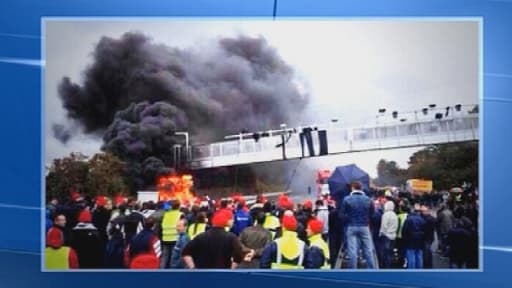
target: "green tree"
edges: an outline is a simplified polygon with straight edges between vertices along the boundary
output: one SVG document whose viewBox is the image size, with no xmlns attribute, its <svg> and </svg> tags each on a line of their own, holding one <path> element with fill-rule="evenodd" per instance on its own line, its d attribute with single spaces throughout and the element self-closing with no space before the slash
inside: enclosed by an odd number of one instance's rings
<svg viewBox="0 0 512 288">
<path fill-rule="evenodd" d="M 120 192 L 127 192 L 127 186 L 123 177 L 124 169 L 124 164 L 118 158 L 111 154 L 105 153 L 100 153 L 96 154 L 90 159 L 82 154 L 78 153 L 71 153 L 70 155 L 61 159 L 55 159 L 50 167 L 48 167 L 48 172 L 46 178 L 46 193 L 47 199 L 54 197 L 64 199 L 69 197 L 72 190 L 75 190 L 85 195 L 93 196 L 100 195 L 112 196 Z"/>
<path fill-rule="evenodd" d="M 421 178 L 433 180 L 435 189 L 440 190 L 450 189 L 452 187 L 461 185 L 464 182 L 469 182 L 478 186 L 478 142 L 466 142 L 464 143 L 457 143 L 434 145 L 429 146 L 413 154 L 410 158 L 409 163 L 409 167 L 407 171 L 408 178 Z"/>
<path fill-rule="evenodd" d="M 46 178 L 46 194 L 47 198 L 57 197 L 60 198 L 64 198 L 69 197 L 72 190 L 75 190 L 82 193 L 87 192 L 87 186 L 86 184 L 88 176 L 89 164 L 87 161 L 87 156 L 79 153 L 71 153 L 70 155 L 61 159 L 55 159 L 49 169 Z"/>
<path fill-rule="evenodd" d="M 126 191 L 127 187 L 123 178 L 123 174 L 124 164 L 114 155 L 107 153 L 97 153 L 89 161 L 89 171 L 87 179 L 87 185 L 88 191 L 90 196 L 99 195 L 114 196 L 115 194 Z"/>
</svg>

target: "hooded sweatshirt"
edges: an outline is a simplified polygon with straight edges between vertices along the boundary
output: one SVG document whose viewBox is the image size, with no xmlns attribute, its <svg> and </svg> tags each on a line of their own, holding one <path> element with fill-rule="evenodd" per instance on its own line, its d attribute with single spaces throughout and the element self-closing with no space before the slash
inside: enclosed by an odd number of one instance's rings
<svg viewBox="0 0 512 288">
<path fill-rule="evenodd" d="M 385 236 L 391 240 L 395 240 L 397 235 L 398 225 L 398 218 L 395 212 L 394 211 L 395 206 L 393 202 L 391 201 L 387 201 L 384 205 L 384 209 L 385 211 L 382 217 L 382 221 L 380 229 L 380 234 Z"/>
</svg>

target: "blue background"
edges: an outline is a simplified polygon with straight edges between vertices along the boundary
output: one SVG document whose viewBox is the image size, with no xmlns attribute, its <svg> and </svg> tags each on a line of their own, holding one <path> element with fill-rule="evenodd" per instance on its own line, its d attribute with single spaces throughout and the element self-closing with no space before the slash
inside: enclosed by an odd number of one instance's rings
<svg viewBox="0 0 512 288">
<path fill-rule="evenodd" d="M 485 181 L 481 190 L 485 198 L 482 202 L 484 213 L 483 272 L 383 272 L 357 273 L 353 272 L 323 273 L 255 273 L 247 272 L 225 273 L 202 273 L 196 276 L 188 273 L 42 273 L 40 264 L 41 206 L 41 165 L 42 161 L 41 136 L 41 67 L 8 63 L 8 58 L 41 59 L 41 16 L 184 16 L 207 17 L 227 16 L 248 17 L 272 17 L 274 0 L 194 0 L 95 1 L 87 0 L 16 1 L 4 0 L 0 4 L 0 82 L 2 137 L 0 144 L 0 172 L 2 183 L 0 203 L 0 287 L 89 287 L 98 285 L 126 287 L 143 285 L 160 286 L 182 285 L 263 287 L 269 285 L 283 287 L 375 287 L 442 287 L 455 285 L 469 287 L 511 287 L 512 281 L 509 273 L 512 256 L 512 228 L 510 224 L 512 194 L 509 187 L 511 155 L 508 151 L 512 138 L 509 129 L 512 117 L 512 1 L 459 0 L 455 1 L 435 0 L 370 1 L 366 0 L 337 1 L 317 0 L 278 0 L 277 17 L 293 17 L 428 16 L 458 16 L 483 17 L 483 51 L 484 72 L 482 150 L 481 172 Z"/>
</svg>

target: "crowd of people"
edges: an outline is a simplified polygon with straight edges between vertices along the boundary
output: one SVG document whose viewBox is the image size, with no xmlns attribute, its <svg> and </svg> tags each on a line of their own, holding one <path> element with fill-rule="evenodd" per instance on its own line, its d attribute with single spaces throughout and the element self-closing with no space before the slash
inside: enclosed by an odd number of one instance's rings
<svg viewBox="0 0 512 288">
<path fill-rule="evenodd" d="M 296 204 L 284 194 L 276 201 L 270 201 L 260 194 L 254 204 L 248 205 L 241 195 L 217 201 L 204 197 L 188 203 L 177 200 L 139 203 L 134 199 L 97 197 L 93 199 L 85 199 L 74 191 L 70 200 L 59 204 L 59 199 L 52 199 L 47 206 L 46 248 L 45 253 L 46 269 L 338 269 L 342 268 L 397 269 L 415 269 L 434 268 L 433 253 L 447 259 L 450 268 L 478 268 L 478 196 L 472 190 L 442 198 L 434 202 L 394 193 L 389 190 L 375 191 L 370 196 L 362 190 L 362 183 L 353 182 L 350 194 L 336 201 L 328 196 Z M 433 247 L 436 238 L 438 246 Z"/>
</svg>

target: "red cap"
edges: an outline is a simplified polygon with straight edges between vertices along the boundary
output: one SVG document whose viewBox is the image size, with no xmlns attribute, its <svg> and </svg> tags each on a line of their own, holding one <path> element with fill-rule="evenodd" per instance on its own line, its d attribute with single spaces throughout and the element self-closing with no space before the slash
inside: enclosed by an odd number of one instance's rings
<svg viewBox="0 0 512 288">
<path fill-rule="evenodd" d="M 92 220 L 91 213 L 86 209 L 85 209 L 81 211 L 79 215 L 78 221 L 84 223 L 90 223 Z"/>
<path fill-rule="evenodd" d="M 223 209 L 218 211 L 214 214 L 214 215 L 212 219 L 212 226 L 215 227 L 219 227 L 223 228 L 227 226 L 229 221 L 232 220 L 232 213 L 227 209 Z"/>
<path fill-rule="evenodd" d="M 303 208 L 306 209 L 311 209 L 313 208 L 313 204 L 311 200 L 307 199 L 309 200 L 306 200 L 303 204 Z"/>
<path fill-rule="evenodd" d="M 296 218 L 292 215 L 287 214 L 285 213 L 282 219 L 282 222 L 283 228 L 289 231 L 296 231 L 297 227 L 297 222 Z"/>
<path fill-rule="evenodd" d="M 52 228 L 48 231 L 46 239 L 46 245 L 54 248 L 58 248 L 62 246 L 63 244 L 63 236 L 61 231 L 57 228 Z"/>
<path fill-rule="evenodd" d="M 235 195 L 233 199 L 235 203 L 236 202 L 237 202 L 243 205 L 244 207 L 246 202 L 243 196 L 241 195 Z"/>
<path fill-rule="evenodd" d="M 314 233 L 312 234 L 317 234 L 322 233 L 323 229 L 323 222 L 320 220 L 316 218 L 312 218 L 308 223 L 308 228 Z"/>
<path fill-rule="evenodd" d="M 292 210 L 293 208 L 293 201 L 292 201 L 284 194 L 282 194 L 279 198 L 278 202 L 278 206 L 283 209 L 287 209 Z"/>
<path fill-rule="evenodd" d="M 79 193 L 75 191 L 72 191 L 71 193 L 71 197 L 72 201 L 76 202 L 81 200 L 83 199 Z"/>
<path fill-rule="evenodd" d="M 267 202 L 267 200 L 265 196 L 263 195 L 259 195 L 257 199 L 258 204 L 259 203 L 263 203 Z"/>
<path fill-rule="evenodd" d="M 125 204 L 125 198 L 121 195 L 117 195 L 114 200 L 115 206 L 119 206 L 123 204 L 124 202 Z"/>
<path fill-rule="evenodd" d="M 98 207 L 102 207 L 106 206 L 107 202 L 107 197 L 103 196 L 97 196 L 96 199 L 96 204 Z"/>
</svg>

